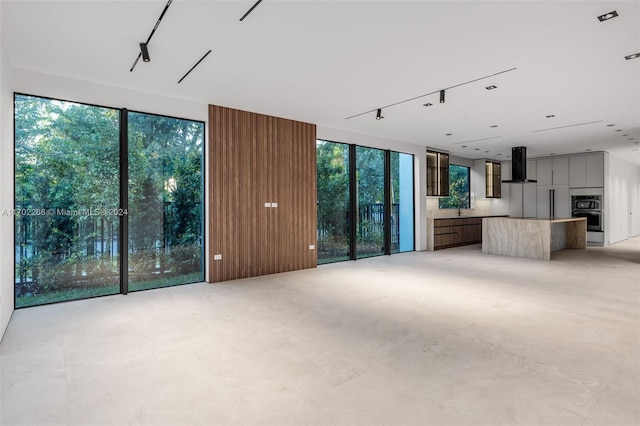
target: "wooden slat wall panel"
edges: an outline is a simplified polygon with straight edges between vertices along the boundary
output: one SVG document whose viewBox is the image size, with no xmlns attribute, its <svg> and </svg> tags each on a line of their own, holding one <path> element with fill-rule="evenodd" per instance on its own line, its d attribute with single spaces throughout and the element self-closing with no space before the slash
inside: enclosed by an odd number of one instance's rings
<svg viewBox="0 0 640 426">
<path fill-rule="evenodd" d="M 316 244 L 316 158 L 315 154 L 316 132 L 315 125 L 227 108 L 209 105 L 209 157 L 210 171 L 209 224 L 210 233 L 208 237 L 210 281 L 215 282 L 315 267 L 317 263 L 316 251 L 308 248 L 310 244 Z M 264 202 L 278 202 L 278 208 L 264 208 Z M 215 254 L 222 254 L 222 260 L 214 260 Z"/>
</svg>

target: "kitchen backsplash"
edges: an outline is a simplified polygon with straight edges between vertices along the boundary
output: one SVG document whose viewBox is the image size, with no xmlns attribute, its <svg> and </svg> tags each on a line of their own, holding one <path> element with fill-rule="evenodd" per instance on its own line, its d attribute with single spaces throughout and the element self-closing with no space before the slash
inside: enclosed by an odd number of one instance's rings
<svg viewBox="0 0 640 426">
<path fill-rule="evenodd" d="M 439 207 L 438 198 L 433 198 L 429 197 L 427 200 L 427 218 L 437 218 L 458 217 L 458 209 L 440 209 Z M 479 199 L 475 201 L 475 208 L 469 209 L 461 209 L 461 215 L 466 216 L 484 216 L 493 214 L 491 207 L 492 199 Z"/>
</svg>

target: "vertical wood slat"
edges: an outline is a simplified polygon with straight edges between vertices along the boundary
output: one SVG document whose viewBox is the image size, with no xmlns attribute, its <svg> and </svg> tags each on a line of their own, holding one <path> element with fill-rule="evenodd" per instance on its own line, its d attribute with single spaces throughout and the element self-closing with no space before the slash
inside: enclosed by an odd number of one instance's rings
<svg viewBox="0 0 640 426">
<path fill-rule="evenodd" d="M 209 109 L 209 219 L 208 253 L 209 281 L 215 282 L 315 267 L 317 263 L 316 251 L 307 247 L 316 243 L 316 160 L 315 155 L 316 125 L 211 105 Z M 278 208 L 265 208 L 264 203 L 278 202 Z M 222 260 L 214 260 L 215 254 L 222 254 Z"/>
</svg>

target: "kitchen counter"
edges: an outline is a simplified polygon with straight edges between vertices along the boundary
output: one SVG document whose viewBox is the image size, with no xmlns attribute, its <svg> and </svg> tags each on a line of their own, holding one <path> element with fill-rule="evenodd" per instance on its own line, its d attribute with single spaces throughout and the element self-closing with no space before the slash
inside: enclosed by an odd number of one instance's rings
<svg viewBox="0 0 640 426">
<path fill-rule="evenodd" d="M 586 218 L 562 218 L 547 219 L 503 217 L 499 218 L 484 218 L 482 229 L 482 253 L 550 260 L 552 252 L 563 249 L 586 249 L 587 231 Z"/>
<path fill-rule="evenodd" d="M 460 215 L 462 216 L 444 217 L 437 217 L 432 220 L 447 220 L 464 219 L 473 218 L 478 219 L 494 217 L 509 217 L 506 215 Z"/>
</svg>

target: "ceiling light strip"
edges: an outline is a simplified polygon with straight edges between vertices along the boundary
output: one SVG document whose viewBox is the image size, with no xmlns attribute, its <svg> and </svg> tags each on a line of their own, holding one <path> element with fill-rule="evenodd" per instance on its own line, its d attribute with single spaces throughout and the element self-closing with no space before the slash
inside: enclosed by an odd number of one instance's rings
<svg viewBox="0 0 640 426">
<path fill-rule="evenodd" d="M 198 61 L 197 61 L 177 83 L 178 84 L 179 84 L 196 68 L 212 51 L 210 48 Z"/>
<path fill-rule="evenodd" d="M 594 121 L 569 125 L 544 129 L 534 130 L 532 131 L 535 132 L 540 132 L 552 130 L 567 128 L 591 124 L 603 122 L 603 120 L 597 120 L 599 121 Z"/>
<path fill-rule="evenodd" d="M 258 0 L 240 19 L 238 20 L 241 22 L 251 13 L 252 13 L 255 8 L 262 2 L 262 0 Z"/>
<path fill-rule="evenodd" d="M 161 14 L 153 28 L 145 43 L 144 42 L 145 47 L 147 47 L 150 41 L 167 11 L 173 0 L 168 0 L 168 1 L 163 10 Z M 132 66 L 129 71 L 132 72 L 136 66 L 142 55 L 142 52 L 139 52 L 137 57 Z"/>
<path fill-rule="evenodd" d="M 457 145 L 471 143 L 489 140 L 501 138 L 501 136 L 493 136 L 495 137 L 490 137 L 472 140 L 468 141 L 458 142 L 453 144 L 453 145 Z"/>
<path fill-rule="evenodd" d="M 518 69 L 516 67 L 509 69 L 505 70 L 489 75 L 481 77 L 468 81 L 461 83 L 448 87 L 410 98 L 397 102 L 387 105 L 381 107 L 382 109 L 391 107 L 395 106 L 421 98 L 427 96 L 434 94 L 439 93 L 443 90 L 447 90 L 465 85 L 485 79 L 489 78 L 505 73 Z M 375 108 L 358 114 L 347 117 L 344 119 L 350 119 L 374 112 L 379 108 Z"/>
</svg>

